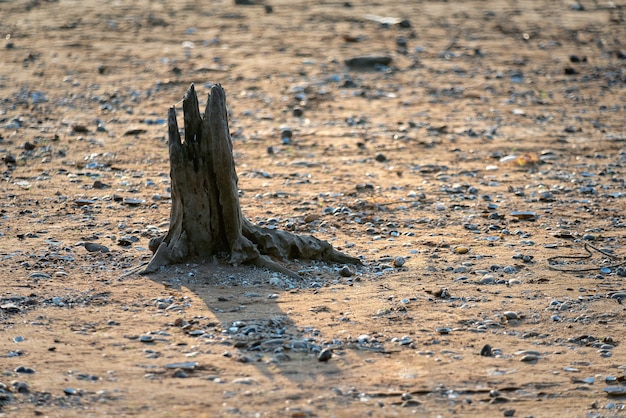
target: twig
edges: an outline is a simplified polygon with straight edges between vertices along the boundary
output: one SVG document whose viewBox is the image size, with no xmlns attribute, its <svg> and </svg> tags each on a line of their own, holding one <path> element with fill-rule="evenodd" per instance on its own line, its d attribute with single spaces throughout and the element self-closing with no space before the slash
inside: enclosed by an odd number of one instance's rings
<svg viewBox="0 0 626 418">
<path fill-rule="evenodd" d="M 561 259 L 586 259 L 591 258 L 593 254 L 590 248 L 614 260 L 621 258 L 606 251 L 596 247 L 590 243 L 584 242 L 584 249 L 587 253 L 587 255 L 575 255 L 555 256 L 547 259 L 548 263 L 552 262 L 557 263 Z M 574 267 L 570 268 L 566 267 L 560 267 L 549 264 L 548 267 L 553 270 L 564 272 L 581 272 L 601 270 L 601 269 L 606 268 L 611 269 L 626 265 L 626 260 L 614 264 L 595 267 Z"/>
</svg>

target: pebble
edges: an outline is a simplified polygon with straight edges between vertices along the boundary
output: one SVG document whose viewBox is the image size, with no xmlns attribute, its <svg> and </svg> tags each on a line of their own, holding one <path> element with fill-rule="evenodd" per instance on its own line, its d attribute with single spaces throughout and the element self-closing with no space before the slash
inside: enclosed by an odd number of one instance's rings
<svg viewBox="0 0 626 418">
<path fill-rule="evenodd" d="M 493 284 L 495 283 L 495 279 L 494 276 L 490 275 L 485 275 L 479 282 L 479 284 Z"/>
<path fill-rule="evenodd" d="M 454 252 L 458 254 L 465 254 L 469 252 L 470 251 L 469 247 L 463 246 L 457 246 L 459 247 L 455 247 Z"/>
<path fill-rule="evenodd" d="M 15 370 L 16 373 L 29 374 L 34 374 L 35 372 L 35 370 L 29 367 L 22 366 L 18 366 Z"/>
<path fill-rule="evenodd" d="M 85 242 L 83 245 L 85 249 L 89 252 L 109 253 L 109 248 L 103 245 L 95 243 L 89 242 Z"/>
<path fill-rule="evenodd" d="M 34 272 L 29 275 L 30 280 L 31 279 L 49 279 L 52 277 L 48 274 L 43 272 Z"/>
<path fill-rule="evenodd" d="M 411 337 L 407 336 L 403 336 L 399 341 L 400 344 L 403 345 L 408 345 L 412 343 L 413 341 L 413 339 Z"/>
<path fill-rule="evenodd" d="M 511 216 L 521 220 L 534 220 L 536 217 L 536 213 L 531 211 L 513 211 L 512 213 L 511 211 Z"/>
<path fill-rule="evenodd" d="M 393 264 L 394 266 L 399 268 L 400 267 L 404 266 L 405 262 L 405 260 L 403 257 L 399 256 L 394 259 Z"/>
<path fill-rule="evenodd" d="M 143 335 L 139 337 L 139 341 L 145 343 L 150 343 L 154 342 L 154 337 L 151 335 Z"/>
<path fill-rule="evenodd" d="M 235 384 L 240 384 L 249 385 L 258 384 L 258 381 L 250 377 L 243 377 L 239 378 L 236 378 L 232 380 L 232 383 Z"/>
<path fill-rule="evenodd" d="M 86 206 L 88 206 L 92 205 L 96 203 L 94 200 L 88 199 L 77 199 L 73 202 L 79 207 Z"/>
<path fill-rule="evenodd" d="M 194 370 L 198 365 L 199 367 L 199 362 L 180 362 L 176 363 L 168 363 L 163 366 L 167 369 L 173 369 L 190 370 Z"/>
<path fill-rule="evenodd" d="M 320 219 L 322 217 L 318 214 L 307 214 L 303 219 L 305 223 L 310 223 Z"/>
<path fill-rule="evenodd" d="M 100 189 L 98 190 L 109 188 L 110 186 L 106 184 L 99 180 L 95 180 L 92 186 L 95 189 Z"/>
<path fill-rule="evenodd" d="M 275 353 L 270 361 L 272 363 L 280 363 L 288 361 L 292 360 L 291 359 L 288 355 L 282 352 L 277 352 L 279 353 Z"/>
<path fill-rule="evenodd" d="M 378 162 L 383 162 L 387 161 L 387 157 L 384 154 L 380 153 L 376 155 L 375 160 Z"/>
<path fill-rule="evenodd" d="M 123 201 L 123 203 L 129 206 L 138 206 L 144 203 L 145 202 L 141 199 L 133 198 L 124 198 Z"/>
<path fill-rule="evenodd" d="M 28 383 L 19 381 L 18 381 L 11 382 L 15 392 L 19 393 L 26 394 L 30 392 Z"/>
<path fill-rule="evenodd" d="M 625 396 L 626 394 L 626 386 L 610 386 L 602 389 L 609 397 L 618 397 Z"/>
<path fill-rule="evenodd" d="M 507 266 L 503 269 L 504 273 L 511 274 L 516 273 L 517 271 L 517 269 L 513 266 Z"/>
<path fill-rule="evenodd" d="M 348 67 L 357 68 L 374 68 L 378 66 L 388 66 L 392 61 L 392 57 L 384 55 L 382 56 L 376 56 L 372 55 L 370 56 L 363 56 L 355 57 L 348 59 L 344 61 Z"/>
<path fill-rule="evenodd" d="M 317 355 L 317 360 L 321 362 L 325 362 L 331 359 L 332 357 L 332 350 L 328 348 L 324 348 L 326 349 L 321 350 L 318 356 Z"/>
<path fill-rule="evenodd" d="M 488 344 L 485 344 L 482 348 L 479 355 L 487 357 L 492 357 L 493 355 L 492 347 Z"/>
<path fill-rule="evenodd" d="M 518 319 L 519 317 L 517 313 L 512 311 L 506 311 L 502 314 L 509 320 L 514 319 Z"/>
<path fill-rule="evenodd" d="M 542 354 L 538 351 L 534 350 L 522 350 L 514 353 L 516 355 L 530 355 L 539 357 Z"/>
<path fill-rule="evenodd" d="M 340 276 L 345 277 L 350 277 L 354 275 L 354 272 L 346 265 L 344 265 L 339 271 Z"/>
</svg>

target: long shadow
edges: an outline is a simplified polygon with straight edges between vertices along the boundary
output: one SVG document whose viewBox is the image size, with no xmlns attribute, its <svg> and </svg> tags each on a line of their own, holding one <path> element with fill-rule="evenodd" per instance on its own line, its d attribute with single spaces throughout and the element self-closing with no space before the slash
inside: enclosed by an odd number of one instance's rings
<svg viewBox="0 0 626 418">
<path fill-rule="evenodd" d="M 203 317 L 188 319 L 177 324 L 183 332 L 200 340 L 212 348 L 211 352 L 225 357 L 230 360 L 253 365 L 264 376 L 272 382 L 279 375 L 297 383 L 315 380 L 321 375 L 330 375 L 338 373 L 339 369 L 332 359 L 320 359 L 320 352 L 324 357 L 334 346 L 325 342 L 319 331 L 311 327 L 299 326 L 290 315 L 279 306 L 281 299 L 291 293 L 309 292 L 311 283 L 304 280 L 300 282 L 259 269 L 246 267 L 234 268 L 230 266 L 213 264 L 194 267 L 194 275 L 176 273 L 174 281 L 170 269 L 192 270 L 181 266 L 168 268 L 168 273 L 156 273 L 145 276 L 156 283 L 163 284 L 177 290 L 188 289 L 203 302 L 207 313 Z M 290 290 L 280 290 L 291 285 L 295 287 Z"/>
</svg>

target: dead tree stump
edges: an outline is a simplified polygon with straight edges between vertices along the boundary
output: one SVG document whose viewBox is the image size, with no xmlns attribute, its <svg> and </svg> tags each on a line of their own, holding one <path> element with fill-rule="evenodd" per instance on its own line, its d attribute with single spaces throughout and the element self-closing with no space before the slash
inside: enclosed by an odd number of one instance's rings
<svg viewBox="0 0 626 418">
<path fill-rule="evenodd" d="M 238 182 L 232 150 L 232 143 L 229 131 L 224 90 L 219 84 L 212 87 L 204 115 L 200 113 L 197 95 L 192 83 L 183 98 L 184 128 L 184 143 L 181 139 L 174 106 L 169 109 L 168 119 L 171 191 L 172 203 L 169 230 L 164 236 L 152 239 L 149 246 L 154 255 L 142 273 L 146 274 L 157 271 L 162 266 L 180 263 L 191 258 L 209 259 L 216 255 L 227 255 L 232 265 L 247 263 L 277 271 L 295 277 L 299 276 L 279 263 L 281 260 L 314 259 L 338 263 L 360 264 L 360 260 L 338 251 L 327 242 L 311 236 L 302 236 L 275 229 L 268 229 L 254 225 L 243 216 L 240 205 L 238 191 Z"/>
</svg>

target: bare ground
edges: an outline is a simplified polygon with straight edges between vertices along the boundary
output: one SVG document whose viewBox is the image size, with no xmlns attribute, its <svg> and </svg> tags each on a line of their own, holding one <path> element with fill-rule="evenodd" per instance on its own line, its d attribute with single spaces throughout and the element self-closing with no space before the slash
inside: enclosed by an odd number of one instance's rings
<svg viewBox="0 0 626 418">
<path fill-rule="evenodd" d="M 0 414 L 4 416 L 451 416 L 622 416 L 626 391 L 624 339 L 624 187 L 626 95 L 624 2 L 505 1 L 404 1 L 382 2 L 272 1 L 271 6 L 187 1 L 88 2 L 62 1 L 0 1 L 0 31 L 5 38 L 0 61 L 0 154 L 5 158 L 0 193 L 1 358 Z M 243 211 L 253 222 L 329 240 L 336 248 L 364 259 L 364 266 L 341 275 L 342 266 L 295 260 L 287 265 L 302 275 L 299 281 L 254 268 L 229 266 L 222 260 L 194 260 L 147 277 L 123 274 L 149 259 L 148 239 L 167 230 L 169 217 L 169 171 L 165 121 L 168 107 L 177 104 L 191 82 L 204 98 L 213 82 L 226 88 Z M 348 67 L 344 60 L 365 55 L 389 56 L 391 63 L 365 68 Z M 85 243 L 104 245 L 110 252 L 88 252 Z"/>
</svg>

